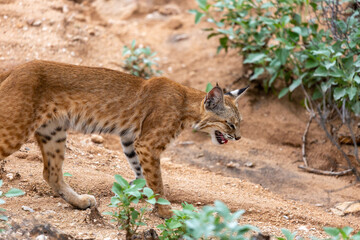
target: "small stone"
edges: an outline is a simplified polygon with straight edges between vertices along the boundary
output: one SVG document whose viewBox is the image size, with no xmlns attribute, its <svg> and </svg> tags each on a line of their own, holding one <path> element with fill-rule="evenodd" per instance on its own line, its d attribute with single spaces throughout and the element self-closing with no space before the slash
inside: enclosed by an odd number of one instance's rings
<svg viewBox="0 0 360 240">
<path fill-rule="evenodd" d="M 235 163 L 231 161 L 232 162 L 229 162 L 226 166 L 226 167 L 231 168 L 235 168 L 239 167 L 239 164 L 237 163 Z"/>
<path fill-rule="evenodd" d="M 176 34 L 171 36 L 170 35 L 169 41 L 172 42 L 177 42 L 185 40 L 189 38 L 190 37 L 186 34 Z"/>
<path fill-rule="evenodd" d="M 9 173 L 7 174 L 6 175 L 6 176 L 10 181 L 14 179 L 14 177 L 13 173 Z"/>
<path fill-rule="evenodd" d="M 33 209 L 27 206 L 22 206 L 22 208 L 24 211 L 28 211 L 32 213 L 35 212 Z"/>
<path fill-rule="evenodd" d="M 30 19 L 26 21 L 29 26 L 32 26 L 37 27 L 41 26 L 42 22 L 41 20 Z"/>
<path fill-rule="evenodd" d="M 251 162 L 247 161 L 249 162 L 247 162 L 243 165 L 246 167 L 253 168 L 255 165 Z"/>
<path fill-rule="evenodd" d="M 36 237 L 36 240 L 46 240 L 49 238 L 43 234 L 39 235 Z"/>
<path fill-rule="evenodd" d="M 299 230 L 307 232 L 309 231 L 307 227 L 305 226 L 301 226 L 297 229 Z"/>
<path fill-rule="evenodd" d="M 200 158 L 205 156 L 203 155 L 205 154 L 201 153 L 197 155 L 196 158 Z"/>
<path fill-rule="evenodd" d="M 104 138 L 102 136 L 93 134 L 92 136 L 91 134 L 91 141 L 97 144 L 100 144 L 104 142 Z"/>
</svg>

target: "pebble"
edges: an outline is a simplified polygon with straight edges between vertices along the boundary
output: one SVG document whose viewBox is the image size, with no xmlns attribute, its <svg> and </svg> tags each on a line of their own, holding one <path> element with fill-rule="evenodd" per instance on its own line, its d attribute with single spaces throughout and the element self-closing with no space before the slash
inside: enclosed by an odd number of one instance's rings
<svg viewBox="0 0 360 240">
<path fill-rule="evenodd" d="M 35 212 L 33 209 L 27 206 L 22 206 L 22 208 L 24 211 L 28 211 L 32 213 Z"/>
<path fill-rule="evenodd" d="M 43 234 L 39 235 L 36 237 L 36 240 L 46 240 L 49 238 Z"/>
<path fill-rule="evenodd" d="M 95 143 L 100 144 L 104 142 L 104 138 L 102 136 L 93 134 L 92 136 L 91 134 L 91 141 Z"/>
<path fill-rule="evenodd" d="M 14 179 L 14 174 L 13 173 L 9 173 L 7 174 L 6 175 L 6 176 L 10 181 Z"/>
<path fill-rule="evenodd" d="M 247 161 L 249 162 L 247 162 L 243 165 L 246 167 L 253 168 L 255 165 L 251 162 Z"/>
</svg>

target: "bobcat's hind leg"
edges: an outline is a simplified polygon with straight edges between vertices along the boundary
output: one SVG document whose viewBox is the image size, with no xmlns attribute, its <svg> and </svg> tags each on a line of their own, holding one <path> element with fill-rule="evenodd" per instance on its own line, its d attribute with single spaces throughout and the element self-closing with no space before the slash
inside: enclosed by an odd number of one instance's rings
<svg viewBox="0 0 360 240">
<path fill-rule="evenodd" d="M 81 195 L 77 194 L 71 187 L 64 182 L 63 175 L 62 167 L 65 155 L 66 146 L 66 136 L 65 121 L 54 120 L 43 125 L 37 130 L 35 135 L 38 143 L 40 147 L 42 153 L 44 166 L 43 170 L 43 174 L 44 178 L 55 192 L 61 196 L 65 201 L 77 208 L 84 209 L 91 207 L 96 205 L 96 201 L 94 196 L 89 195 L 85 194 Z"/>
</svg>

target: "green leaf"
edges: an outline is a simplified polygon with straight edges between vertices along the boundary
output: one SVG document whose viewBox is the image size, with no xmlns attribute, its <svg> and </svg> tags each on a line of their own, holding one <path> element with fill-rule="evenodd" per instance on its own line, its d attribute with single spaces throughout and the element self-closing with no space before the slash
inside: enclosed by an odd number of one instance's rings
<svg viewBox="0 0 360 240">
<path fill-rule="evenodd" d="M 67 172 L 65 172 L 64 171 L 63 176 L 66 176 L 71 177 L 73 175 Z"/>
<path fill-rule="evenodd" d="M 318 67 L 315 71 L 313 76 L 324 77 L 328 76 L 329 74 L 328 70 L 324 67 L 323 66 L 319 66 L 321 67 Z"/>
<path fill-rule="evenodd" d="M 327 61 L 325 61 L 325 65 L 324 65 L 327 70 L 334 66 L 336 63 L 336 61 L 331 62 Z"/>
<path fill-rule="evenodd" d="M 290 233 L 292 232 L 286 229 L 281 229 L 282 232 L 287 240 L 293 240 L 296 235 L 296 232 L 292 233 Z"/>
<path fill-rule="evenodd" d="M 179 228 L 183 226 L 180 222 L 177 222 L 173 221 L 175 222 L 170 222 L 169 227 L 170 229 L 174 229 Z"/>
<path fill-rule="evenodd" d="M 301 85 L 302 81 L 302 79 L 300 78 L 294 81 L 293 82 L 289 87 L 289 91 L 292 92 L 299 86 Z"/>
<path fill-rule="evenodd" d="M 0 188 L 3 184 L 3 180 L 0 180 Z"/>
<path fill-rule="evenodd" d="M 344 240 L 345 239 L 346 239 L 350 237 L 351 231 L 352 233 L 354 229 L 350 227 L 346 226 L 344 228 L 340 229 L 341 234 Z"/>
<path fill-rule="evenodd" d="M 158 204 L 163 205 L 170 205 L 170 202 L 168 200 L 161 198 L 160 197 L 157 201 Z"/>
<path fill-rule="evenodd" d="M 205 92 L 207 93 L 211 91 L 213 88 L 212 84 L 210 83 L 209 82 L 206 86 Z"/>
<path fill-rule="evenodd" d="M 124 189 L 129 187 L 130 186 L 128 182 L 121 176 L 117 174 L 115 176 L 115 180 L 119 183 L 122 188 L 124 188 Z"/>
<path fill-rule="evenodd" d="M 135 188 L 140 189 L 142 189 L 146 184 L 146 180 L 141 178 L 137 179 L 132 182 L 132 185 L 136 186 L 135 187 Z"/>
<path fill-rule="evenodd" d="M 121 185 L 116 182 L 114 182 L 112 188 L 112 192 L 118 195 L 119 196 L 123 195 L 123 187 L 122 189 Z"/>
<path fill-rule="evenodd" d="M 337 228 L 329 227 L 325 227 L 323 228 L 326 233 L 331 236 L 335 237 L 339 235 L 340 234 L 340 230 Z"/>
<path fill-rule="evenodd" d="M 357 91 L 357 88 L 355 87 L 349 87 L 351 88 L 347 88 L 346 91 L 349 97 L 350 101 L 353 100 L 353 99 L 356 95 Z"/>
<path fill-rule="evenodd" d="M 131 216 L 133 220 L 135 220 L 139 217 L 140 213 L 138 211 L 134 210 L 131 212 Z"/>
<path fill-rule="evenodd" d="M 351 109 L 357 114 L 360 114 L 360 103 L 358 100 L 356 103 L 352 105 Z"/>
<path fill-rule="evenodd" d="M 148 199 L 145 201 L 151 204 L 154 205 L 156 204 L 156 199 L 154 198 L 150 199 Z"/>
<path fill-rule="evenodd" d="M 202 18 L 203 16 L 204 18 L 205 14 L 198 12 L 197 12 L 195 16 L 195 24 L 198 24 Z"/>
<path fill-rule="evenodd" d="M 340 98 L 344 97 L 346 93 L 346 90 L 347 89 L 338 87 L 334 89 L 334 91 L 333 95 L 335 100 L 339 100 Z"/>
<path fill-rule="evenodd" d="M 286 95 L 289 91 L 289 88 L 283 88 L 280 92 L 278 96 L 279 99 Z"/>
<path fill-rule="evenodd" d="M 134 49 L 136 44 L 136 40 L 133 40 L 131 44 L 131 48 Z"/>
<path fill-rule="evenodd" d="M 257 79 L 260 75 L 264 73 L 264 68 L 255 68 L 254 70 L 254 74 L 250 77 L 250 81 L 253 80 Z"/>
<path fill-rule="evenodd" d="M 149 198 L 154 195 L 154 194 L 153 190 L 147 187 L 146 186 L 143 190 L 143 194 L 147 196 Z"/>
<path fill-rule="evenodd" d="M 360 84 L 360 77 L 357 75 L 355 75 L 354 80 L 357 84 Z"/>
<path fill-rule="evenodd" d="M 309 58 L 305 63 L 305 68 L 308 69 L 314 68 L 318 66 L 319 64 L 317 61 L 311 58 Z"/>
<path fill-rule="evenodd" d="M 4 194 L 5 196 L 10 198 L 11 197 L 15 197 L 20 196 L 25 194 L 26 193 L 21 190 L 16 188 L 14 188 L 10 189 L 7 193 Z"/>
<path fill-rule="evenodd" d="M 291 30 L 301 36 L 302 34 L 302 29 L 300 27 L 296 26 L 291 29 Z"/>
<path fill-rule="evenodd" d="M 106 211 L 101 214 L 106 215 L 114 216 L 114 213 L 112 212 Z"/>
<path fill-rule="evenodd" d="M 252 53 L 251 55 L 250 53 L 243 63 L 255 63 L 259 62 L 267 56 L 263 53 Z"/>
<path fill-rule="evenodd" d="M 196 0 L 196 2 L 197 2 L 199 7 L 204 10 L 205 9 L 207 8 L 207 0 Z"/>
</svg>

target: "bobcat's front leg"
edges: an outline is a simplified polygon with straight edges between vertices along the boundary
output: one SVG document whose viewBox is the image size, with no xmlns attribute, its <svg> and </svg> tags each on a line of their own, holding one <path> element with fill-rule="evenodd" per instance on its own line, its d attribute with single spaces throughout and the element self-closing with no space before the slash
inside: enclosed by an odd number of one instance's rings
<svg viewBox="0 0 360 240">
<path fill-rule="evenodd" d="M 155 194 L 159 194 L 156 198 L 162 197 L 160 198 L 165 198 L 164 188 L 162 180 L 160 164 L 160 158 L 159 149 L 154 149 L 155 145 L 150 147 L 140 142 L 136 142 L 135 146 L 136 152 L 139 158 L 142 170 L 144 174 L 145 179 L 147 183 L 147 186 L 153 190 Z M 157 207 L 159 216 L 163 218 L 169 218 L 174 214 L 171 210 L 171 205 L 161 205 L 157 204 L 156 207 Z M 161 148 L 162 150 L 165 148 Z"/>
</svg>

